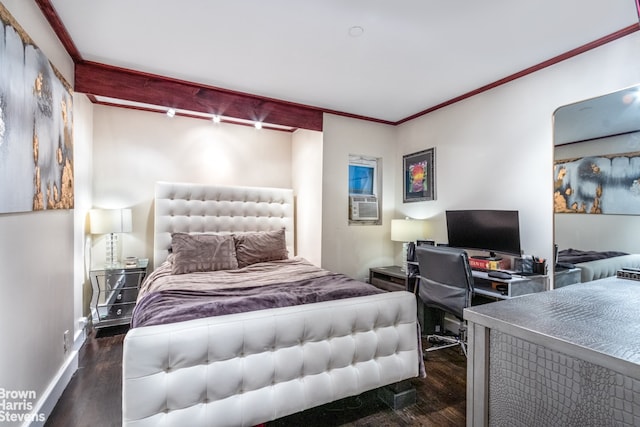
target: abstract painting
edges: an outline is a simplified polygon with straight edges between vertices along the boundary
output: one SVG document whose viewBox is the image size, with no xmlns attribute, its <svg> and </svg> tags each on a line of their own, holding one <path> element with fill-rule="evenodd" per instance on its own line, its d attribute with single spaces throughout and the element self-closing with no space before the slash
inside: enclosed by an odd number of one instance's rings
<svg viewBox="0 0 640 427">
<path fill-rule="evenodd" d="M 636 215 L 640 214 L 640 152 L 597 156 L 561 160 L 557 160 L 554 165 L 554 212 L 559 213 L 610 214 L 623 214 Z"/>
<path fill-rule="evenodd" d="M 435 200 L 435 149 L 431 148 L 419 152 L 403 156 L 404 183 L 403 202 L 410 202 Z"/>
<path fill-rule="evenodd" d="M 0 22 L 2 26 L 0 37 L 0 213 L 6 213 L 53 209 L 70 209 L 74 207 L 72 90 L 70 86 L 0 2 Z"/>
</svg>

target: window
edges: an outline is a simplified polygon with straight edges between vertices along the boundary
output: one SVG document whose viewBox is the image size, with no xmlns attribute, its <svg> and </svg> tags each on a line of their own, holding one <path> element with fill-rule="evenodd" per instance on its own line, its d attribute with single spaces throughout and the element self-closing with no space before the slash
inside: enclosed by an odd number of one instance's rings
<svg viewBox="0 0 640 427">
<path fill-rule="evenodd" d="M 378 166 L 381 159 L 357 155 L 349 155 L 348 187 L 349 195 L 349 224 L 381 224 L 380 218 L 379 197 L 379 187 L 380 177 L 378 171 Z"/>
<path fill-rule="evenodd" d="M 377 173 L 378 159 L 363 156 L 349 155 L 349 194 L 377 195 Z"/>
</svg>

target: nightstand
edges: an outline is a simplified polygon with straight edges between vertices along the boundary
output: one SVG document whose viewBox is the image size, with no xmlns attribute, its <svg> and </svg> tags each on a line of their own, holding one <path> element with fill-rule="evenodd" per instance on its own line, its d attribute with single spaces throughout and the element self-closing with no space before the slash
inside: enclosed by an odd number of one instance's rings
<svg viewBox="0 0 640 427">
<path fill-rule="evenodd" d="M 402 291 L 407 290 L 407 273 L 401 270 L 401 267 L 397 266 L 387 266 L 381 267 L 370 268 L 369 283 L 381 289 L 389 291 Z"/>
<path fill-rule="evenodd" d="M 140 286 L 147 274 L 147 261 L 143 260 L 134 266 L 119 265 L 92 269 L 90 273 L 93 294 L 91 301 L 91 309 L 93 325 L 96 329 L 119 325 L 125 325 L 130 322 Z"/>
</svg>

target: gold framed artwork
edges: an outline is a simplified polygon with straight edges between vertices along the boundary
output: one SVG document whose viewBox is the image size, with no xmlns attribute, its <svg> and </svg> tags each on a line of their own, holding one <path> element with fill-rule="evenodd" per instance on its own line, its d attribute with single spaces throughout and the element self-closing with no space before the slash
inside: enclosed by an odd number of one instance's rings
<svg viewBox="0 0 640 427">
<path fill-rule="evenodd" d="M 72 209 L 74 204 L 72 90 L 70 86 L 42 52 L 0 2 L 0 22 L 2 26 L 0 37 L 0 213 L 20 212 L 53 209 Z"/>
</svg>

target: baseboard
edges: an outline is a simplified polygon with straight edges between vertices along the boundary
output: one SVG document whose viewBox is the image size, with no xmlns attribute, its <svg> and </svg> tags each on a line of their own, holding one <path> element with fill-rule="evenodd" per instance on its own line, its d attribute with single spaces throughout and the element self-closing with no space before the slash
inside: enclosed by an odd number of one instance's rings
<svg viewBox="0 0 640 427">
<path fill-rule="evenodd" d="M 32 417 L 34 421 L 23 423 L 22 427 L 43 427 L 46 420 L 50 415 L 62 394 L 69 383 L 73 375 L 78 370 L 78 362 L 79 350 L 86 339 L 86 334 L 84 329 L 80 329 L 74 338 L 73 350 L 69 354 L 65 361 L 34 407 L 32 414 L 37 415 Z M 43 418 L 45 421 L 38 421 Z"/>
<path fill-rule="evenodd" d="M 86 332 L 88 328 L 86 318 L 82 318 L 80 322 L 79 322 L 81 327 L 76 333 L 74 337 L 74 341 L 73 350 L 78 352 L 82 346 L 85 342 L 87 337 L 87 333 Z"/>
</svg>

